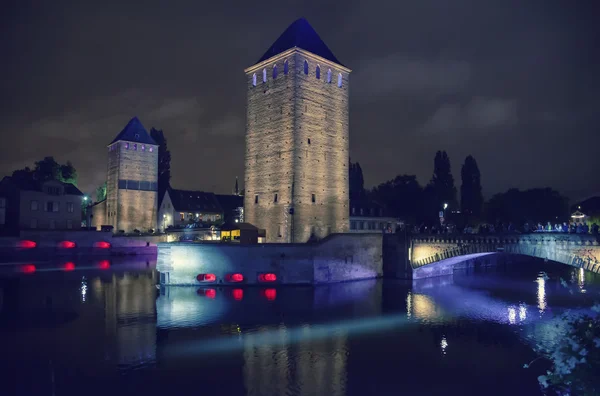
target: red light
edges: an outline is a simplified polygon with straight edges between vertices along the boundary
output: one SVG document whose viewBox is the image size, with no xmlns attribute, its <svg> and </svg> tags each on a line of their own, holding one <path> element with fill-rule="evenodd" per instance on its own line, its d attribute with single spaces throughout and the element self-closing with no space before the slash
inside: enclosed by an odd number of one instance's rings
<svg viewBox="0 0 600 396">
<path fill-rule="evenodd" d="M 239 273 L 235 273 L 233 274 L 228 274 L 226 277 L 226 281 L 231 282 L 242 282 L 244 279 L 243 275 Z"/>
<path fill-rule="evenodd" d="M 35 248 L 37 245 L 37 243 L 33 241 L 27 240 L 22 240 L 24 241 L 20 241 L 17 243 L 17 247 L 26 249 Z"/>
<path fill-rule="evenodd" d="M 270 288 L 269 289 L 265 289 L 263 292 L 264 298 L 265 296 L 267 300 L 272 301 L 276 299 L 276 293 L 277 295 L 276 289 Z"/>
<path fill-rule="evenodd" d="M 105 270 L 110 268 L 110 262 L 107 260 L 101 260 L 99 264 L 99 268 Z"/>
<path fill-rule="evenodd" d="M 111 244 L 107 242 L 103 241 L 99 241 L 101 242 L 96 242 L 94 245 L 95 247 L 103 249 L 109 249 L 111 246 Z"/>
<path fill-rule="evenodd" d="M 70 241 L 63 241 L 59 243 L 59 247 L 68 249 L 75 248 L 76 244 L 74 242 Z"/>
<path fill-rule="evenodd" d="M 197 280 L 200 282 L 215 282 L 216 280 L 216 275 L 214 274 L 201 274 L 197 275 Z"/>
<path fill-rule="evenodd" d="M 278 279 L 277 278 L 276 274 L 272 273 L 264 273 L 266 274 L 261 274 L 258 276 L 258 280 L 261 282 L 274 282 Z"/>
<path fill-rule="evenodd" d="M 20 269 L 22 273 L 29 274 L 33 273 L 37 270 L 36 269 L 35 265 L 31 264 L 26 264 L 28 265 L 23 265 Z"/>
<path fill-rule="evenodd" d="M 216 295 L 216 290 L 214 289 L 206 289 L 204 290 L 204 294 L 207 298 L 214 299 L 215 299 Z"/>
<path fill-rule="evenodd" d="M 233 289 L 232 291 L 232 295 L 235 300 L 239 301 L 243 299 L 243 289 Z"/>
<path fill-rule="evenodd" d="M 72 262 L 66 262 L 63 267 L 65 271 L 73 271 L 75 268 L 75 264 Z"/>
</svg>

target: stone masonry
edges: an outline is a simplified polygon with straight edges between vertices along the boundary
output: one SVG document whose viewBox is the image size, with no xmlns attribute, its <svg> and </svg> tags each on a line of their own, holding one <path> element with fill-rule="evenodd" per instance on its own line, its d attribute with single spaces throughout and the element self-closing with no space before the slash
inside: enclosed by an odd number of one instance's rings
<svg viewBox="0 0 600 396">
<path fill-rule="evenodd" d="M 323 57 L 295 46 L 256 64 L 245 70 L 247 81 L 247 113 L 245 167 L 245 221 L 265 230 L 267 242 L 306 242 L 312 235 L 321 239 L 331 233 L 346 233 L 349 228 L 349 193 L 348 189 L 349 127 L 348 85 L 350 69 Z"/>
</svg>

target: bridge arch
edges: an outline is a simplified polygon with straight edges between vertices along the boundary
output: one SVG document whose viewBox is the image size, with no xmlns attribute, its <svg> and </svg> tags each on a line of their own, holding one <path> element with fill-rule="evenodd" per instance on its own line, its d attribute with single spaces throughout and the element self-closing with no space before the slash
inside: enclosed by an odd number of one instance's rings
<svg viewBox="0 0 600 396">
<path fill-rule="evenodd" d="M 414 279 L 451 274 L 455 265 L 464 261 L 496 253 L 504 253 L 522 255 L 545 259 L 588 270 L 593 272 L 600 273 L 600 242 L 597 235 L 563 234 L 510 234 L 488 235 L 413 235 L 410 242 L 409 259 Z"/>
</svg>

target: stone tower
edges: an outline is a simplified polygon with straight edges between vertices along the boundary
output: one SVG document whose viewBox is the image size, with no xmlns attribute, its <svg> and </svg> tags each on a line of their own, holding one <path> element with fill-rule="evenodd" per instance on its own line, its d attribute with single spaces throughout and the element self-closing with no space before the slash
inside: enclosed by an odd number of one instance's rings
<svg viewBox="0 0 600 396">
<path fill-rule="evenodd" d="M 246 221 L 266 231 L 267 242 L 304 243 L 312 236 L 321 238 L 331 233 L 347 232 L 349 227 L 349 208 L 348 162 L 349 154 L 349 69 L 341 64 L 305 19 L 300 19 L 291 24 L 259 60 L 245 71 L 247 79 L 247 106 L 244 207 Z"/>
<path fill-rule="evenodd" d="M 106 223 L 113 226 L 115 233 L 120 231 L 131 232 L 136 229 L 145 232 L 151 229 L 156 229 L 157 209 L 158 155 L 158 146 L 143 126 L 137 117 L 134 117 L 108 146 L 107 194 L 106 205 Z"/>
</svg>

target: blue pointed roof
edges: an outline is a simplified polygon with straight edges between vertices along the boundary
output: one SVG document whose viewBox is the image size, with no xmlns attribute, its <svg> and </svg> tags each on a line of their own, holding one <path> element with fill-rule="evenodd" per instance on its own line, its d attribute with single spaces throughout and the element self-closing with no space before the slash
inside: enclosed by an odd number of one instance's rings
<svg viewBox="0 0 600 396">
<path fill-rule="evenodd" d="M 317 33 L 305 18 L 300 18 L 291 24 L 257 62 L 259 63 L 287 50 L 296 47 L 303 49 L 342 66 L 344 66 L 335 56 L 327 46 L 321 39 Z"/>
<path fill-rule="evenodd" d="M 110 144 L 112 144 L 118 141 L 125 141 L 141 143 L 147 144 L 158 145 L 146 130 L 140 121 L 137 116 L 131 119 L 124 128 L 115 138 Z"/>
</svg>

